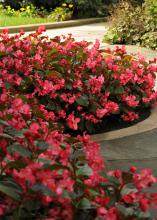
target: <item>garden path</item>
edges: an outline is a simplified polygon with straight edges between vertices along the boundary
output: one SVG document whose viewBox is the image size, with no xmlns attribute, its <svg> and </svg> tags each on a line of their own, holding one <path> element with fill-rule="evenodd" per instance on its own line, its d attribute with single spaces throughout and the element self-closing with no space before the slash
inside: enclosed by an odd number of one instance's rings
<svg viewBox="0 0 157 220">
<path fill-rule="evenodd" d="M 60 28 L 51 30 L 47 30 L 45 34 L 46 35 L 50 36 L 48 37 L 53 37 L 57 35 L 66 35 L 70 33 L 74 36 L 75 39 L 79 41 L 84 40 L 93 42 L 96 40 L 94 39 L 99 39 L 102 43 L 103 37 L 105 32 L 107 32 L 108 26 L 109 24 L 106 22 L 100 22 L 102 23 L 97 23 L 85 25 L 70 27 L 64 28 Z"/>
</svg>

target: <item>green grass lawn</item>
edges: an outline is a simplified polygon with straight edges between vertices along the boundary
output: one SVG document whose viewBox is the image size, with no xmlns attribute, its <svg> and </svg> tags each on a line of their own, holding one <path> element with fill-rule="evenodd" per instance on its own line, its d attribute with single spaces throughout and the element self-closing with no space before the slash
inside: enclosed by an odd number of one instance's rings
<svg viewBox="0 0 157 220">
<path fill-rule="evenodd" d="M 0 15 L 0 27 L 13 26 L 21 25 L 32 24 L 40 23 L 53 22 L 53 21 L 47 18 L 36 17 L 36 18 L 27 17 L 17 16 L 19 17 L 10 16 Z"/>
</svg>

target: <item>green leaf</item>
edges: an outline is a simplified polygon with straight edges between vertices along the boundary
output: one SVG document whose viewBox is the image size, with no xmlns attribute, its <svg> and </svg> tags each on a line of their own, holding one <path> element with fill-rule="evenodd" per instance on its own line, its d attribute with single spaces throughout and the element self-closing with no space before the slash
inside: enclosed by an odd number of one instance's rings
<svg viewBox="0 0 157 220">
<path fill-rule="evenodd" d="M 124 88 L 121 86 L 119 87 L 114 90 L 114 94 L 118 95 L 124 93 Z"/>
<path fill-rule="evenodd" d="M 5 121 L 1 119 L 0 120 L 0 124 L 8 126 L 10 125 Z"/>
<path fill-rule="evenodd" d="M 87 198 L 83 198 L 77 205 L 78 208 L 82 209 L 86 209 L 91 208 L 91 204 L 89 200 Z"/>
<path fill-rule="evenodd" d="M 35 192 L 41 193 L 47 196 L 54 196 L 55 194 L 55 192 L 51 190 L 47 187 L 41 184 L 36 184 L 30 189 Z"/>
<path fill-rule="evenodd" d="M 60 72 L 53 70 L 49 71 L 46 72 L 46 73 L 48 77 L 50 77 L 54 76 L 62 78 L 62 74 Z"/>
<path fill-rule="evenodd" d="M 61 143 L 60 146 L 63 150 L 66 149 L 66 143 Z"/>
<path fill-rule="evenodd" d="M 8 53 L 0 51 L 0 57 L 7 56 L 8 54 Z"/>
<path fill-rule="evenodd" d="M 5 178 L 2 182 L 1 180 L 0 183 L 8 187 L 10 187 L 14 189 L 15 191 L 15 188 L 17 192 L 20 193 L 21 191 L 21 189 L 19 185 L 17 185 L 11 177 L 9 177 Z"/>
<path fill-rule="evenodd" d="M 85 124 L 85 126 L 88 132 L 93 133 L 94 133 L 95 129 L 94 127 L 94 123 L 90 121 L 86 121 Z"/>
<path fill-rule="evenodd" d="M 80 96 L 82 97 L 76 99 L 77 104 L 79 104 L 79 105 L 87 107 L 89 104 L 88 96 L 84 95 Z"/>
<path fill-rule="evenodd" d="M 127 208 L 121 205 L 120 206 L 119 204 L 118 209 L 125 217 L 132 216 L 134 213 L 135 215 L 135 210 L 134 209 L 130 207 L 131 208 Z"/>
<path fill-rule="evenodd" d="M 118 179 L 112 176 L 106 174 L 102 172 L 99 174 L 102 176 L 108 180 L 110 180 L 108 181 L 116 186 L 120 186 L 118 185 L 120 184 Z"/>
<path fill-rule="evenodd" d="M 148 219 L 146 220 L 151 219 L 153 219 L 150 217 L 152 217 L 151 213 L 149 211 L 147 212 L 140 212 L 138 217 L 141 219 L 143 218 L 144 219 Z"/>
<path fill-rule="evenodd" d="M 92 170 L 87 164 L 81 167 L 76 171 L 76 175 L 79 176 L 88 176 L 92 175 Z"/>
<path fill-rule="evenodd" d="M 46 150 L 50 147 L 46 142 L 38 141 L 37 140 L 36 145 L 38 148 L 38 149 L 43 151 Z"/>
<path fill-rule="evenodd" d="M 52 162 L 53 161 L 45 158 L 39 158 L 37 159 L 39 163 L 40 162 L 47 164 L 51 164 Z"/>
<path fill-rule="evenodd" d="M 136 193 L 137 191 L 137 189 L 135 188 L 129 188 L 123 187 L 123 189 L 121 191 L 121 195 L 123 195 L 123 196 L 132 192 Z"/>
<path fill-rule="evenodd" d="M 0 133 L 0 137 L 4 138 L 11 139 L 13 140 L 14 138 L 13 137 L 9 135 L 4 133 Z"/>
<path fill-rule="evenodd" d="M 3 83 L 5 84 L 6 89 L 8 89 L 12 88 L 12 85 L 8 82 Z"/>
<path fill-rule="evenodd" d="M 0 184 L 0 191 L 12 198 L 16 200 L 19 200 L 20 198 L 19 192 L 14 189 L 16 188 L 10 187 L 9 187 L 1 183 Z"/>
<path fill-rule="evenodd" d="M 97 196 L 101 194 L 96 191 L 92 189 L 89 189 L 90 193 L 94 196 Z"/>
<path fill-rule="evenodd" d="M 8 147 L 8 151 L 11 153 L 17 153 L 24 157 L 31 157 L 32 153 L 27 149 L 17 143 L 14 144 L 9 146 Z"/>
<path fill-rule="evenodd" d="M 68 82 L 70 83 L 66 83 L 65 87 L 66 85 L 66 89 L 70 90 L 74 90 L 73 89 L 72 83 Z"/>
<path fill-rule="evenodd" d="M 42 169 L 50 170 L 54 170 L 65 169 L 66 167 L 62 165 L 58 164 L 50 165 L 52 164 L 47 164 L 45 163 L 42 167 Z"/>
<path fill-rule="evenodd" d="M 21 161 L 12 161 L 8 163 L 7 162 L 7 166 L 11 168 L 20 169 L 26 167 L 26 163 L 25 163 Z"/>
<path fill-rule="evenodd" d="M 41 205 L 41 201 L 39 200 L 34 200 L 36 201 L 32 200 L 26 200 L 23 204 L 24 209 L 28 211 L 29 212 L 36 211 L 34 210 L 39 210 L 39 209 Z M 28 220 L 28 215 L 26 216 L 27 218 Z"/>
<path fill-rule="evenodd" d="M 53 47 L 49 53 L 48 55 L 58 54 L 58 49 L 54 47 Z"/>
<path fill-rule="evenodd" d="M 26 104 L 28 102 L 28 98 L 27 100 L 26 96 L 22 95 L 17 96 L 24 101 Z"/>
<path fill-rule="evenodd" d="M 17 137 L 22 138 L 24 137 L 23 133 L 27 130 L 26 129 L 18 130 L 10 126 L 6 128 L 5 131 L 7 134 Z"/>
</svg>

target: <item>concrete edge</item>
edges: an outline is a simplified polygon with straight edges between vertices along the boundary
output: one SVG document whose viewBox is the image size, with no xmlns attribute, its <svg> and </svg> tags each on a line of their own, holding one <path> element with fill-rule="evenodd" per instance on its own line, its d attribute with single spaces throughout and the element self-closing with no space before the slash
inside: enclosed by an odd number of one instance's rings
<svg viewBox="0 0 157 220">
<path fill-rule="evenodd" d="M 157 108 L 153 108 L 151 112 L 151 113 L 150 117 L 149 117 L 143 121 L 136 124 L 132 126 L 127 128 L 121 129 L 114 131 L 104 133 L 93 135 L 91 136 L 91 140 L 94 140 L 99 142 L 102 141 L 107 140 L 111 140 L 125 137 L 133 135 L 138 134 L 145 132 L 150 131 L 157 128 Z"/>
<path fill-rule="evenodd" d="M 43 23 L 27 25 L 11 26 L 4 27 L 0 27 L 0 32 L 5 29 L 9 29 L 9 33 L 16 33 L 20 31 L 20 30 L 24 30 L 25 32 L 34 31 L 40 26 L 45 26 L 46 30 L 51 29 L 64 28 L 68 27 L 79 26 L 89 24 L 101 22 L 106 21 L 106 18 L 104 17 L 100 17 L 102 18 L 92 18 L 82 19 L 72 20 L 60 22 L 47 23 Z"/>
</svg>

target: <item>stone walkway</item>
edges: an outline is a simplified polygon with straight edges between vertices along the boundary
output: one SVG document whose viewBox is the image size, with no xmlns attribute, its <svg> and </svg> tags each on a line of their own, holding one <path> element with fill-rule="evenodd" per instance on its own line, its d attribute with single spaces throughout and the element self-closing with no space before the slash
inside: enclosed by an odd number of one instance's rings
<svg viewBox="0 0 157 220">
<path fill-rule="evenodd" d="M 134 165 L 141 169 L 145 167 L 148 167 L 152 169 L 154 174 L 157 176 L 157 129 L 154 129 L 154 130 L 140 134 L 130 136 L 122 138 L 106 141 L 102 141 L 101 144 L 101 148 L 102 154 L 106 161 L 106 168 L 109 170 L 118 168 L 121 169 L 126 170 L 132 165 Z"/>
<path fill-rule="evenodd" d="M 98 39 L 102 42 L 104 34 L 107 32 L 108 27 L 108 23 L 104 22 L 100 23 L 98 23 L 86 25 L 71 27 L 64 28 L 60 29 L 47 30 L 45 34 L 43 35 L 47 35 L 52 38 L 53 37 L 61 35 L 68 35 L 70 32 L 74 37 L 75 39 L 79 41 L 84 40 L 93 42 L 97 39 Z"/>
</svg>

